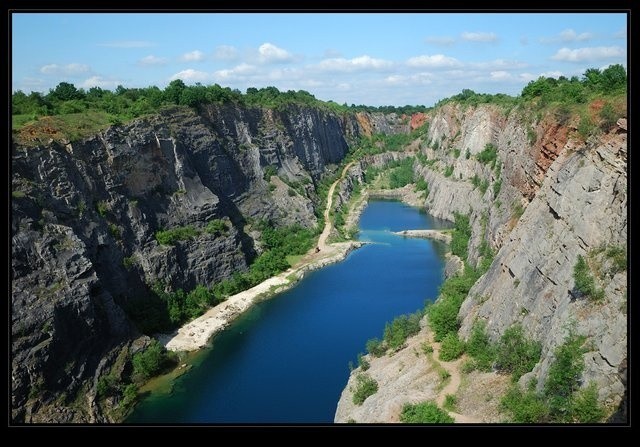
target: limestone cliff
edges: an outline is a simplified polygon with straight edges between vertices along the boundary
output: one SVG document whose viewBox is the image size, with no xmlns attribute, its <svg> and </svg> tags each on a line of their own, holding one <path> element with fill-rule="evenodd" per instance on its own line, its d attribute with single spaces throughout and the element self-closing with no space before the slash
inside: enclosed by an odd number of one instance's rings
<svg viewBox="0 0 640 447">
<path fill-rule="evenodd" d="M 321 109 L 291 105 L 279 110 L 243 107 L 230 104 L 204 106 L 198 113 L 183 107 L 165 108 L 154 115 L 112 127 L 86 140 L 28 147 L 12 144 L 11 257 L 11 293 L 12 417 L 13 422 L 107 422 L 110 417 L 96 401 L 96 386 L 107 373 L 119 377 L 130 364 L 125 360 L 147 343 L 125 311 L 150 299 L 149 285 L 161 280 L 169 290 L 190 290 L 200 284 L 209 286 L 246 269 L 256 253 L 256 234 L 247 229 L 247 221 L 266 218 L 280 225 L 298 224 L 315 227 L 318 202 L 315 188 L 322 177 L 344 158 L 351 141 L 366 131 L 407 131 L 409 126 L 398 117 L 369 114 L 339 116 Z M 213 218 L 223 220 L 229 230 L 219 235 L 200 231 L 197 237 L 171 245 L 160 245 L 154 236 L 158 230 L 189 226 L 202 231 Z M 295 193 L 284 182 L 300 186 Z"/>
<path fill-rule="evenodd" d="M 600 304 L 589 300 L 575 290 L 573 271 L 579 255 L 586 257 L 604 247 L 627 247 L 627 140 L 626 119 L 621 116 L 616 126 L 584 141 L 577 132 L 577 118 L 561 124 L 550 114 L 534 118 L 521 108 L 506 111 L 492 104 L 466 108 L 450 102 L 435 110 L 429 118 L 429 131 L 421 144 L 421 151 L 429 162 L 416 165 L 415 170 L 429 184 L 429 196 L 422 203 L 434 216 L 453 220 L 454 212 L 469 214 L 473 232 L 469 244 L 469 258 L 473 264 L 479 260 L 479 247 L 484 239 L 497 254 L 489 269 L 473 286 L 459 313 L 461 339 L 467 339 L 475 320 L 485 321 L 490 339 L 495 341 L 512 324 L 520 322 L 528 336 L 542 342 L 542 358 L 531 372 L 521 379 L 522 385 L 535 378 L 541 390 L 553 358 L 554 349 L 563 342 L 569 325 L 575 325 L 576 332 L 587 337 L 588 352 L 584 354 L 585 368 L 580 383 L 596 382 L 598 389 L 598 398 L 615 420 L 625 419 L 627 347 L 627 269 L 608 270 L 603 259 L 600 283 L 606 295 Z M 371 362 L 371 375 L 380 378 L 379 397 L 367 399 L 359 409 L 351 411 L 349 386 L 343 391 L 336 414 L 336 421 L 378 422 L 395 421 L 401 406 L 395 390 L 382 384 L 402 381 L 402 370 L 414 370 L 406 363 L 382 366 L 394 376 L 375 370 L 377 362 Z M 486 149 L 488 143 L 496 149 L 496 162 L 480 162 L 478 155 Z M 386 397 L 394 403 L 394 409 L 379 407 Z M 404 402 L 415 402 L 415 396 L 407 396 Z M 392 358 L 406 358 L 398 353 Z M 473 416 L 483 419 L 482 412 Z"/>
</svg>

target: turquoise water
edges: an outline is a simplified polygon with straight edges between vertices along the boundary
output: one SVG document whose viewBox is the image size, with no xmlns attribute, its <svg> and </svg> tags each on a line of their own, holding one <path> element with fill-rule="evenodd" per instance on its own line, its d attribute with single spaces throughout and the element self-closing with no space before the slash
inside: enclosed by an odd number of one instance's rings
<svg viewBox="0 0 640 447">
<path fill-rule="evenodd" d="M 423 307 L 426 300 L 433 300 L 442 281 L 444 246 L 435 241 L 403 238 L 389 233 L 405 229 L 447 228 L 447 223 L 396 201 L 371 201 L 361 216 L 359 240 L 374 242 L 351 253 L 344 261 L 311 273 L 295 287 L 270 300 L 258 304 L 234 322 L 228 329 L 214 338 L 212 347 L 206 350 L 192 370 L 177 379 L 172 394 L 154 393 L 145 398 L 136 408 L 126 422 L 135 423 L 331 423 L 341 393 L 348 379 L 350 361 L 356 363 L 358 353 L 363 351 L 367 339 L 381 336 L 386 322 L 401 314 L 413 312 Z"/>
</svg>

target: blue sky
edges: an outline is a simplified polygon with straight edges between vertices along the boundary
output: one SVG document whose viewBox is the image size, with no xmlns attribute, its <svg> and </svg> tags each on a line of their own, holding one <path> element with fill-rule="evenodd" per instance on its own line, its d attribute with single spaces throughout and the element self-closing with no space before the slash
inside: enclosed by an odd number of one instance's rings
<svg viewBox="0 0 640 447">
<path fill-rule="evenodd" d="M 350 104 L 385 105 L 419 104 L 428 106 L 465 88 L 484 93 L 518 94 L 529 81 L 540 76 L 579 76 L 589 67 L 602 68 L 618 62 L 626 67 L 627 53 L 626 15 L 622 13 L 328 13 L 267 13 L 255 14 L 201 13 L 193 14 L 171 13 L 13 13 L 12 17 L 12 62 L 13 90 L 46 92 L 64 80 L 84 89 L 96 86 L 113 90 L 119 84 L 128 87 L 164 86 L 177 77 L 187 83 L 218 84 L 245 91 L 247 87 L 275 86 L 281 90 L 306 90 L 320 99 Z"/>
</svg>

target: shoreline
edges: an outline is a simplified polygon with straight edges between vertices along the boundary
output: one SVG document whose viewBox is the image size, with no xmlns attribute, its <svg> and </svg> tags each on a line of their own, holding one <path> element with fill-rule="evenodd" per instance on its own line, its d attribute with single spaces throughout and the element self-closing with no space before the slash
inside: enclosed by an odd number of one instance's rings
<svg viewBox="0 0 640 447">
<path fill-rule="evenodd" d="M 427 229 L 425 230 L 421 229 L 416 230 L 405 230 L 394 232 L 393 234 L 405 237 L 412 238 L 420 238 L 431 239 L 441 241 L 450 245 L 452 237 L 450 233 L 445 231 L 439 230 Z"/>
<path fill-rule="evenodd" d="M 345 242 L 325 243 L 334 226 L 327 220 L 327 226 L 318 240 L 319 254 L 313 248 L 300 260 L 298 265 L 270 278 L 251 288 L 231 296 L 221 303 L 209 309 L 202 315 L 171 332 L 158 334 L 154 337 L 168 350 L 178 352 L 193 352 L 209 346 L 214 336 L 225 329 L 239 316 L 258 302 L 272 297 L 291 288 L 308 273 L 334 263 L 344 260 L 350 252 L 367 243 L 363 241 L 351 240 Z M 389 198 L 399 200 L 411 206 L 421 206 L 416 199 L 414 190 L 408 186 L 394 190 L 365 190 L 360 200 L 353 205 L 347 216 L 347 226 L 352 227 L 358 224 L 361 215 L 371 198 Z M 395 233 L 409 237 L 425 237 L 412 235 L 416 232 L 439 232 L 435 230 L 406 230 Z M 352 163 L 346 166 L 340 179 L 336 181 L 330 190 L 332 193 L 337 183 L 342 181 Z M 451 236 L 439 233 L 440 240 L 449 241 Z M 328 211 L 331 205 L 331 198 L 325 213 L 328 220 Z M 439 239 L 436 235 L 433 239 Z"/>
<path fill-rule="evenodd" d="M 159 334 L 155 337 L 167 349 L 171 351 L 193 351 L 201 349 L 209 345 L 212 337 L 226 328 L 235 319 L 259 301 L 269 298 L 292 287 L 309 272 L 343 260 L 352 251 L 362 246 L 366 242 L 356 241 L 350 241 L 328 245 L 328 252 L 320 258 L 289 269 L 251 288 L 231 296 L 221 303 L 185 325 L 170 333 Z"/>
</svg>

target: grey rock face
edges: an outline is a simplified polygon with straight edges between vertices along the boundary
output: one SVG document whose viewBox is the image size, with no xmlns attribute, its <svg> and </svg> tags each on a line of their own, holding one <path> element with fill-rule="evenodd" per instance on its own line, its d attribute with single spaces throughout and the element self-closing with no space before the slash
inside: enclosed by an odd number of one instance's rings
<svg viewBox="0 0 640 447">
<path fill-rule="evenodd" d="M 89 139 L 64 145 L 53 143 L 41 147 L 12 147 L 12 325 L 12 421 L 19 422 L 103 421 L 109 419 L 95 403 L 95 386 L 100 377 L 122 363 L 116 360 L 144 341 L 124 311 L 129 305 L 149 299 L 150 285 L 159 280 L 170 289 L 190 290 L 199 284 L 211 286 L 237 272 L 245 271 L 256 253 L 253 237 L 244 231 L 249 218 L 268 219 L 279 225 L 299 224 L 310 227 L 315 225 L 316 192 L 314 186 L 331 166 L 343 160 L 351 140 L 360 134 L 360 126 L 354 116 L 341 117 L 319 109 L 292 106 L 279 111 L 226 104 L 208 106 L 198 113 L 182 107 L 167 108 L 150 117 L 140 118 L 126 125 L 111 127 Z M 171 246 L 160 245 L 154 236 L 158 230 L 192 226 L 200 235 Z M 204 230 L 211 219 L 223 219 L 229 231 L 213 236 Z M 376 117 L 379 126 L 394 126 L 397 118 Z M 264 178 L 267 165 L 276 171 L 270 182 Z M 303 185 L 296 192 L 284 182 Z"/>
</svg>

